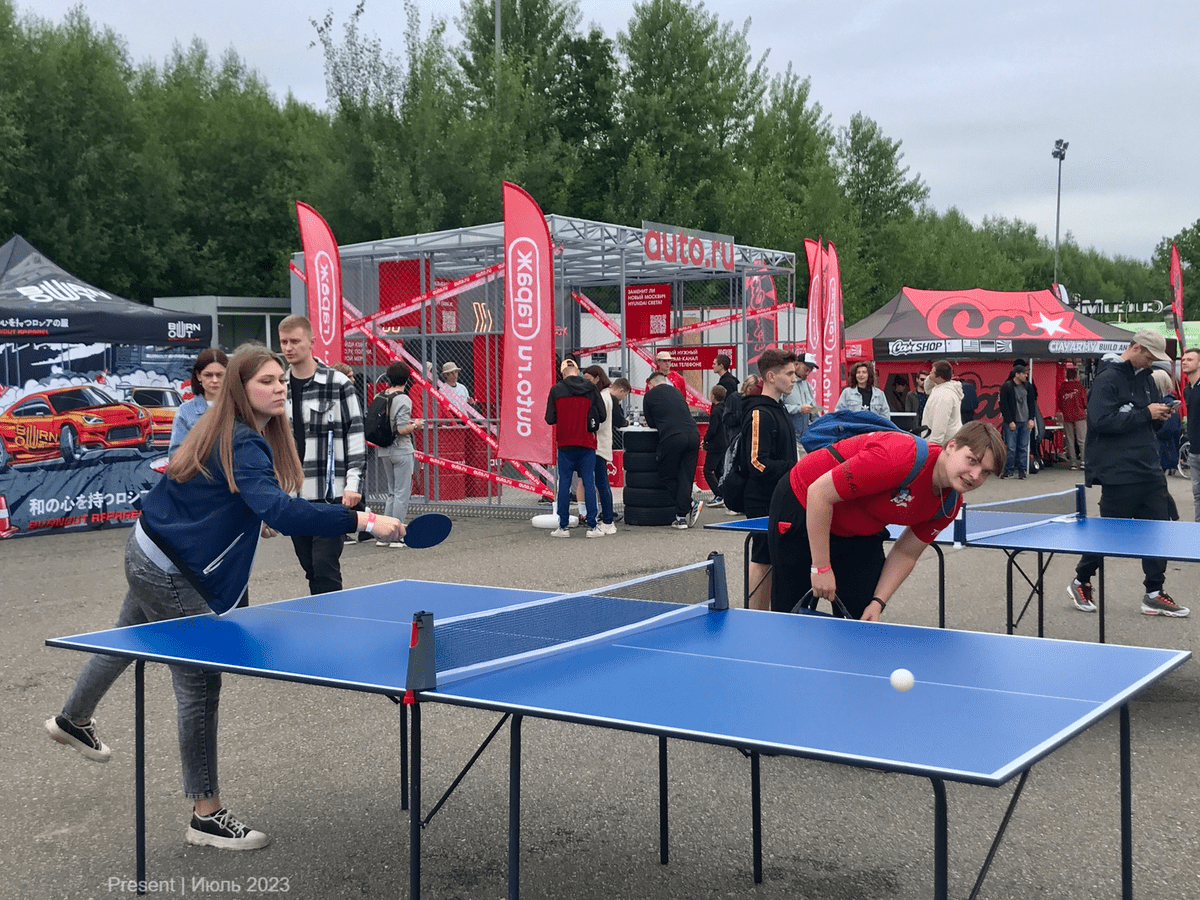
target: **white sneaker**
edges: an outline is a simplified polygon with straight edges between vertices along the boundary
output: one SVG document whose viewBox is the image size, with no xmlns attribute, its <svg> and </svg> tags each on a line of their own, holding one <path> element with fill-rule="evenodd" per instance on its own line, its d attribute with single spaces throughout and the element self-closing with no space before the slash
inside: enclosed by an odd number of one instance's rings
<svg viewBox="0 0 1200 900">
<path fill-rule="evenodd" d="M 597 538 L 605 536 L 605 532 L 597 525 L 596 527 L 589 529 L 586 533 L 586 538 Z"/>
<path fill-rule="evenodd" d="M 694 500 L 686 520 L 689 527 L 694 527 L 699 517 L 705 506 L 703 502 Z"/>
<path fill-rule="evenodd" d="M 599 523 L 598 528 L 606 535 L 612 535 L 617 533 L 617 529 L 615 523 Z"/>
<path fill-rule="evenodd" d="M 671 527 L 680 530 L 687 530 L 689 526 L 685 517 L 678 517 L 671 523 Z"/>
<path fill-rule="evenodd" d="M 390 542 L 383 540 L 376 540 L 376 547 L 390 547 Z"/>
<path fill-rule="evenodd" d="M 393 549 L 401 549 L 406 547 L 406 544 L 402 541 L 394 541 L 387 545 Z"/>
<path fill-rule="evenodd" d="M 561 527 L 551 532 L 550 536 L 554 538 L 570 538 L 570 529 L 562 528 Z"/>
</svg>

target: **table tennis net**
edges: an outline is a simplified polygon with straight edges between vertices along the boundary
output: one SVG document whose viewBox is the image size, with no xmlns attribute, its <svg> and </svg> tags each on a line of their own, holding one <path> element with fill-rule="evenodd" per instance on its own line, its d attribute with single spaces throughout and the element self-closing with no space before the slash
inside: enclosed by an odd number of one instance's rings
<svg viewBox="0 0 1200 900">
<path fill-rule="evenodd" d="M 967 540 L 1003 534 L 1051 522 L 1075 518 L 1079 509 L 1079 495 L 1076 489 L 982 504 L 969 504 L 964 507 L 960 515 L 965 527 Z"/>
<path fill-rule="evenodd" d="M 577 642 L 643 623 L 669 613 L 710 601 L 711 597 L 710 563 L 702 563 L 594 590 L 552 597 L 482 614 L 454 618 L 440 624 L 434 620 L 434 668 L 441 673 Z"/>
</svg>

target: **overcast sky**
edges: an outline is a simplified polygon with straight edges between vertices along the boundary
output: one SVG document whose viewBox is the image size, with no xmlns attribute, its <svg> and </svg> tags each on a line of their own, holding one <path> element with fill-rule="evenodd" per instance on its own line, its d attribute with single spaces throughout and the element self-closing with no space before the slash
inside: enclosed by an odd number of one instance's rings
<svg viewBox="0 0 1200 900">
<path fill-rule="evenodd" d="M 780 73 L 788 63 L 813 82 L 811 96 L 840 128 L 858 111 L 878 122 L 887 136 L 903 142 L 904 161 L 930 186 L 930 203 L 941 212 L 955 206 L 977 224 L 988 215 L 1026 220 L 1053 242 L 1058 164 L 1050 155 L 1058 137 L 1071 144 L 1062 168 L 1062 236 L 1109 254 L 1148 260 L 1157 242 L 1200 220 L 1200 4 L 1195 0 L 1145 0 L 1137 5 L 1106 0 L 861 0 L 840 6 L 785 0 L 708 0 L 706 7 L 737 26 L 750 17 L 749 41 L 756 59 L 769 50 L 768 69 Z M 174 43 L 203 39 L 216 58 L 230 46 L 282 96 L 288 92 L 317 107 L 325 106 L 323 63 L 311 22 L 333 9 L 338 37 L 357 0 L 82 0 L 92 22 L 110 26 L 127 41 L 134 62 L 162 62 Z M 368 0 L 361 33 L 378 35 L 385 49 L 402 55 L 405 20 L 402 0 Z M 584 28 L 593 21 L 611 38 L 626 28 L 633 10 L 632 0 L 581 0 Z M 450 21 L 450 44 L 458 43 L 459 0 L 417 0 L 425 28 L 434 15 Z M 17 0 L 19 8 L 58 21 L 77 0 Z"/>
</svg>

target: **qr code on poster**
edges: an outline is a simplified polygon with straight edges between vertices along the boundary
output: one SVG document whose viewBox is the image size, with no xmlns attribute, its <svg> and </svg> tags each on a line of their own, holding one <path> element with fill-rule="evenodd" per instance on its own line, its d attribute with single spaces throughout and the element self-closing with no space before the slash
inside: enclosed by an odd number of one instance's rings
<svg viewBox="0 0 1200 900">
<path fill-rule="evenodd" d="M 667 316 L 664 314 L 650 315 L 649 328 L 651 335 L 661 335 L 667 333 Z"/>
</svg>

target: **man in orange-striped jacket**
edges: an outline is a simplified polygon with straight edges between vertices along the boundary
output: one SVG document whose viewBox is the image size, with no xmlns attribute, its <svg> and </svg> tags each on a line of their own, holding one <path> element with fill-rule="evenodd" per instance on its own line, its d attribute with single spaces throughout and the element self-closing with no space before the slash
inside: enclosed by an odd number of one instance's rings
<svg viewBox="0 0 1200 900">
<path fill-rule="evenodd" d="M 797 461 L 797 439 L 789 416 L 780 399 L 789 395 L 795 383 L 797 358 L 793 352 L 773 349 L 762 352 L 757 364 L 762 378 L 762 393 L 746 397 L 742 415 L 742 434 L 740 451 L 743 455 L 742 471 L 747 474 L 745 493 L 745 512 L 748 519 L 769 515 L 771 498 L 778 481 L 788 473 Z M 771 563 L 765 534 L 754 534 L 752 542 L 750 571 L 751 607 L 755 609 L 770 609 L 771 583 Z"/>
</svg>

